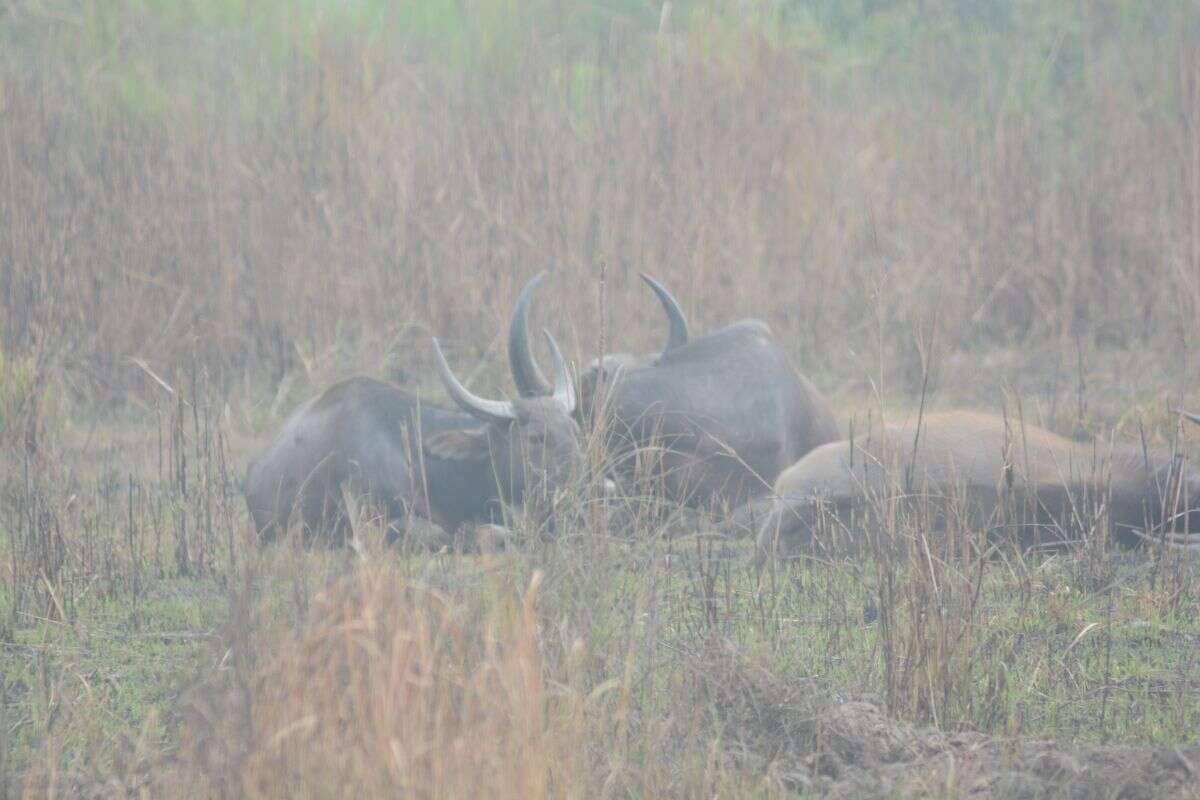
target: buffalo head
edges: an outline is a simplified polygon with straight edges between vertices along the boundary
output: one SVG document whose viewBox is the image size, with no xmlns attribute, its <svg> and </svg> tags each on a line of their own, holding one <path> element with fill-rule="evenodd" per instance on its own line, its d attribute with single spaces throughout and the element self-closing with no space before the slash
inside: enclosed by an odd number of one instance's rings
<svg viewBox="0 0 1200 800">
<path fill-rule="evenodd" d="M 486 424 L 483 428 L 447 431 L 432 437 L 427 446 L 430 452 L 443 457 L 465 460 L 489 458 L 494 468 L 499 486 L 506 499 L 525 498 L 527 503 L 533 495 L 549 496 L 581 475 L 584 464 L 580 429 L 573 416 L 576 409 L 576 394 L 562 353 L 550 332 L 544 332 L 554 363 L 555 379 L 545 395 L 508 401 L 484 399 L 470 392 L 453 374 L 435 337 L 433 345 L 440 376 L 448 393 L 460 408 Z"/>
<path fill-rule="evenodd" d="M 586 421 L 592 419 L 592 407 L 598 386 L 602 380 L 608 385 L 620 372 L 651 365 L 667 353 L 689 343 L 689 332 L 686 318 L 678 302 L 663 285 L 645 273 L 640 276 L 655 293 L 668 320 L 668 337 L 662 352 L 647 354 L 613 353 L 592 360 L 581 373 L 579 379 L 580 406 L 576 417 Z M 537 275 L 526 284 L 519 295 L 510 321 L 508 341 L 508 351 L 514 379 L 519 393 L 522 397 L 535 397 L 549 394 L 553 389 L 541 372 L 531 351 L 527 330 L 529 305 L 536 289 L 545 276 L 544 272 Z"/>
</svg>

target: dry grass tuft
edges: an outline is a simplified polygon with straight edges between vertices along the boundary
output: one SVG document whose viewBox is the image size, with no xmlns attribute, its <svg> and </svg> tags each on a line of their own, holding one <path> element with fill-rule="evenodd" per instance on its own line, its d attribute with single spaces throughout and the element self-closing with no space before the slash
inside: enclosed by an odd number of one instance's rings
<svg viewBox="0 0 1200 800">
<path fill-rule="evenodd" d="M 573 796 L 576 786 L 571 750 L 579 747 L 567 714 L 544 684 L 535 606 L 541 577 L 536 574 L 523 598 L 502 598 L 476 617 L 462 604 L 404 578 L 392 568 L 371 566 L 336 583 L 315 598 L 308 621 L 297 634 L 280 633 L 257 646 L 258 663 L 248 670 L 236 657 L 219 700 L 194 705 L 185 724 L 179 770 L 170 783 L 175 787 L 203 785 L 206 792 L 253 797 L 278 796 L 286 786 L 306 794 L 366 797 L 532 797 Z"/>
</svg>

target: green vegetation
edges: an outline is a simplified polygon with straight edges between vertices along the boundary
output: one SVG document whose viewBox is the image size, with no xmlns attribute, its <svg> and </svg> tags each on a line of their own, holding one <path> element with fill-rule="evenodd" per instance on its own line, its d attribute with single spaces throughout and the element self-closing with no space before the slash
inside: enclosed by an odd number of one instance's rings
<svg viewBox="0 0 1200 800">
<path fill-rule="evenodd" d="M 663 22 L 660 4 L 627 0 L 535 0 L 405 1 L 245 0 L 89 0 L 83 3 L 13 3 L 0 21 L 0 42 L 10 67 L 66 73 L 80 98 L 153 118 L 193 105 L 228 101 L 231 90 L 252 114 L 278 89 L 278 80 L 295 60 L 320 60 L 330 49 L 349 48 L 405 60 L 432 61 L 467 73 L 471 80 L 516 79 L 533 53 L 540 68 L 548 54 L 553 68 L 621 70 L 640 60 Z M 828 79 L 831 91 L 845 90 L 855 78 L 883 93 L 907 92 L 934 101 L 952 99 L 990 115 L 1035 109 L 1078 136 L 1086 136 L 1085 113 L 1099 93 L 1113 88 L 1106 78 L 1120 70 L 1137 93 L 1125 99 L 1170 112 L 1172 67 L 1161 50 L 1196 35 L 1200 13 L 1186 0 L 1148 4 L 1130 0 L 1107 0 L 1101 3 L 908 0 L 887 3 L 802 0 L 731 2 L 672 0 L 666 31 L 691 41 L 701 54 L 736 62 L 743 56 L 746 31 L 762 32 L 775 46 L 803 55 L 808 67 Z"/>
<path fill-rule="evenodd" d="M 62 748 L 63 769 L 83 768 L 79 762 L 93 754 L 118 754 L 130 738 L 144 737 L 146 746 L 156 748 L 169 739 L 182 690 L 214 653 L 213 643 L 228 612 L 228 598 L 214 582 L 182 579 L 157 580 L 143 596 L 81 599 L 66 620 L 52 610 L 45 618 L 32 611 L 17 618 L 17 628 L 6 637 L 0 675 L 6 698 L 5 716 L 10 769 L 21 770 L 50 734 L 65 734 L 55 745 Z"/>
</svg>

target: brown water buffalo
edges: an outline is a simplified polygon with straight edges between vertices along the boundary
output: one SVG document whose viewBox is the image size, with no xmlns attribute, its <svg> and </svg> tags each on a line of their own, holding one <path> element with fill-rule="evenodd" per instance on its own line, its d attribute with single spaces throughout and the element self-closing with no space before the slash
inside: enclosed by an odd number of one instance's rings
<svg viewBox="0 0 1200 800">
<path fill-rule="evenodd" d="M 504 504 L 548 498 L 575 478 L 584 466 L 579 427 L 574 418 L 575 392 L 564 360 L 551 335 L 546 334 L 555 365 L 555 382 L 547 396 L 509 401 L 484 400 L 468 391 L 452 373 L 435 338 L 433 346 L 442 381 L 461 411 L 426 403 L 392 385 L 361 376 L 334 385 L 290 414 L 270 446 L 248 466 L 245 494 L 258 534 L 268 541 L 284 530 L 294 509 L 299 511 L 308 539 L 323 534 L 335 543 L 344 540 L 346 523 L 342 487 L 379 505 L 388 514 L 390 539 L 409 529 L 453 531 L 464 523 L 496 521 Z"/>
<path fill-rule="evenodd" d="M 1012 533 L 1025 546 L 1040 543 L 1063 544 L 1080 537 L 1100 513 L 1108 519 L 1115 541 L 1129 545 L 1160 539 L 1171 545 L 1194 546 L 1200 539 L 1200 472 L 1172 452 L 1144 448 L 1139 444 L 1080 443 L 1038 427 L 979 412 L 955 411 L 927 414 L 921 420 L 883 428 L 853 441 L 845 440 L 819 446 L 780 475 L 774 487 L 776 499 L 757 536 L 758 563 L 773 555 L 790 553 L 809 541 L 821 514 L 843 517 L 888 498 L 903 497 L 942 509 L 929 518 L 944 523 L 950 506 L 987 530 Z"/>
<path fill-rule="evenodd" d="M 604 418 L 610 462 L 627 484 L 642 453 L 655 453 L 653 473 L 669 498 L 691 506 L 736 505 L 768 491 L 777 474 L 817 445 L 838 439 L 838 430 L 828 403 L 810 382 L 796 371 L 764 322 L 748 319 L 696 338 L 690 338 L 682 311 L 670 293 L 651 277 L 642 276 L 656 294 L 669 320 L 670 333 L 663 352 L 645 355 L 612 355 L 592 364 L 580 379 L 581 409 L 592 409 L 599 376 L 605 375 Z M 548 387 L 532 356 L 526 331 L 526 315 L 531 294 L 542 278 L 538 275 L 523 290 L 510 323 L 509 350 L 518 390 L 525 397 L 540 396 Z"/>
</svg>

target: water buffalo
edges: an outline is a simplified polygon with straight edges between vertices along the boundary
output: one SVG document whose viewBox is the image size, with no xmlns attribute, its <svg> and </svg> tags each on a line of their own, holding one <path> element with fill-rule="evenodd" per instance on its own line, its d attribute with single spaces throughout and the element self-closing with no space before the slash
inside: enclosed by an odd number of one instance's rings
<svg viewBox="0 0 1200 800">
<path fill-rule="evenodd" d="M 845 440 L 819 446 L 780 475 L 775 485 L 775 503 L 758 532 L 757 559 L 760 565 L 771 555 L 788 554 L 810 540 L 821 514 L 844 519 L 851 513 L 892 497 L 932 505 L 936 512 L 925 519 L 944 525 L 950 511 L 991 531 L 1009 531 L 1023 547 L 1040 543 L 1063 544 L 1080 537 L 1101 510 L 1109 521 L 1115 541 L 1129 545 L 1149 540 L 1194 547 L 1200 532 L 1200 472 L 1170 451 L 1147 449 L 1139 444 L 1079 443 L 1038 427 L 979 412 L 955 411 L 924 415 L 924 419 L 887 427 L 853 441 Z"/>
<path fill-rule="evenodd" d="M 342 493 L 345 486 L 356 496 L 367 496 L 388 513 L 390 539 L 407 530 L 451 532 L 465 523 L 495 521 L 503 504 L 549 497 L 579 473 L 583 465 L 579 426 L 573 417 L 577 397 L 564 360 L 550 333 L 545 334 L 554 360 L 555 382 L 547 396 L 506 402 L 480 398 L 468 391 L 452 373 L 435 338 L 433 348 L 442 381 L 461 411 L 428 404 L 394 386 L 361 376 L 338 383 L 292 412 L 269 447 L 248 468 L 245 494 L 257 532 L 268 541 L 284 530 L 294 509 L 298 509 L 306 531 L 306 541 L 325 533 L 335 543 L 344 540 L 346 524 Z"/>
<path fill-rule="evenodd" d="M 608 388 L 603 400 L 610 461 L 626 479 L 635 469 L 635 453 L 658 452 L 656 471 L 668 497 L 690 506 L 737 505 L 768 490 L 777 474 L 815 446 L 837 439 L 839 434 L 829 404 L 808 380 L 795 370 L 765 323 L 750 318 L 697 338 L 690 338 L 685 317 L 671 294 L 653 278 L 643 275 L 662 305 L 671 326 L 666 346 L 661 353 L 642 355 L 610 355 L 591 364 L 580 378 L 582 419 L 590 419 L 597 385 L 602 375 Z M 530 350 L 526 326 L 529 298 L 543 276 L 538 275 L 523 289 L 511 319 L 508 345 L 517 389 L 525 398 L 543 395 L 548 389 Z"/>
</svg>

